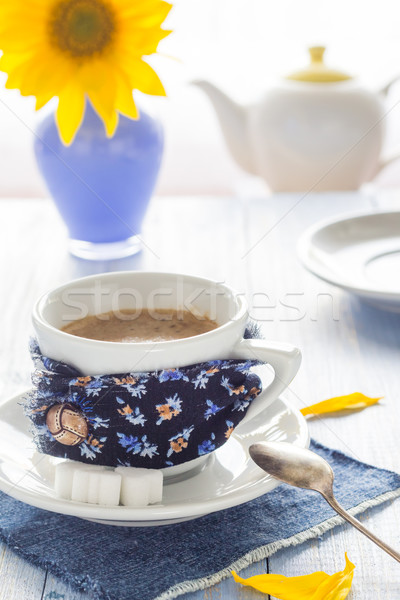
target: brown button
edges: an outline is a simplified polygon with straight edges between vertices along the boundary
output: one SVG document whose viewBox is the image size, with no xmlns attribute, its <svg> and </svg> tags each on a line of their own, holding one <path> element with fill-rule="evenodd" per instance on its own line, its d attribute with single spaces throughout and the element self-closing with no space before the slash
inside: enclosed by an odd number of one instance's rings
<svg viewBox="0 0 400 600">
<path fill-rule="evenodd" d="M 60 443 L 64 445 L 71 446 L 79 444 L 86 439 L 88 432 L 88 425 L 86 419 L 77 407 L 67 403 L 54 405 L 48 410 L 46 418 L 46 423 L 49 430 L 53 437 Z"/>
</svg>

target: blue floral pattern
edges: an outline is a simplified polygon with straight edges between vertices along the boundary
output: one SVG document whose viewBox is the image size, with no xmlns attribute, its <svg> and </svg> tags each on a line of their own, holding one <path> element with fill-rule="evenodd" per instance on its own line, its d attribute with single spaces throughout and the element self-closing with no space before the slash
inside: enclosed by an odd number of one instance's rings
<svg viewBox="0 0 400 600">
<path fill-rule="evenodd" d="M 26 396 L 25 411 L 33 424 L 34 438 L 39 451 L 51 455 L 89 463 L 110 466 L 119 465 L 156 468 L 180 464 L 211 452 L 225 443 L 245 414 L 250 404 L 261 391 L 261 380 L 252 370 L 257 361 L 216 360 L 201 364 L 149 373 L 134 373 L 98 376 L 82 375 L 70 366 L 42 356 L 36 341 L 32 341 L 31 353 L 35 368 L 32 378 L 34 389 Z M 64 445 L 52 436 L 46 424 L 46 415 L 52 405 L 67 403 L 87 420 L 88 430 L 87 438 L 72 446 Z"/>
<path fill-rule="evenodd" d="M 210 439 L 204 440 L 203 441 L 198 447 L 198 454 L 199 456 L 207 454 L 215 450 L 216 449 L 215 442 L 215 434 L 211 432 Z"/>
</svg>

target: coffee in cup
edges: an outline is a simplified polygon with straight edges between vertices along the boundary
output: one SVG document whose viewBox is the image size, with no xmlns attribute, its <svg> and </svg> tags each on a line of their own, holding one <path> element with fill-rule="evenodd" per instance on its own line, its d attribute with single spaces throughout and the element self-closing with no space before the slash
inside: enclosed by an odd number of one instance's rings
<svg viewBox="0 0 400 600">
<path fill-rule="evenodd" d="M 155 342 L 176 340 L 199 335 L 215 329 L 219 325 L 205 316 L 196 315 L 189 311 L 170 309 L 140 309 L 136 310 L 124 309 L 89 316 L 73 321 L 60 329 L 65 332 L 83 338 L 103 341 L 129 343 L 134 342 Z"/>
</svg>

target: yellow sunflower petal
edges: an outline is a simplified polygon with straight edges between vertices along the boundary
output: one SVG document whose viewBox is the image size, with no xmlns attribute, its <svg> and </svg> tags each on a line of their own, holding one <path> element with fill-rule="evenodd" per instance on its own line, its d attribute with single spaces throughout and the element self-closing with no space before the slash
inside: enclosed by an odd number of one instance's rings
<svg viewBox="0 0 400 600">
<path fill-rule="evenodd" d="M 67 83 L 73 79 L 74 70 L 72 65 L 66 64 L 58 59 L 54 60 L 47 59 L 47 61 L 43 61 L 40 67 L 32 70 L 26 75 L 25 86 L 32 90 L 31 95 L 36 95 L 37 101 L 37 111 L 38 109 L 38 104 L 42 106 L 45 104 L 44 97 L 48 101 L 59 93 Z M 34 90 L 37 90 L 35 94 Z"/>
<path fill-rule="evenodd" d="M 313 600 L 345 600 L 347 597 L 351 589 L 355 566 L 348 558 L 345 553 L 346 565 L 344 570 L 333 575 L 322 584 L 318 590 L 318 593 Z"/>
<path fill-rule="evenodd" d="M 348 558 L 345 553 L 346 565 L 344 570 L 330 576 L 323 572 L 316 572 L 309 575 L 294 577 L 286 577 L 282 575 L 267 574 L 255 576 L 245 579 L 241 578 L 233 570 L 232 574 L 236 582 L 253 588 L 263 593 L 271 595 L 280 600 L 344 600 L 348 595 L 351 589 L 352 582 L 355 566 Z"/>
<path fill-rule="evenodd" d="M 171 30 L 157 30 L 149 32 L 143 29 L 139 29 L 134 27 L 131 28 L 127 27 L 121 30 L 118 42 L 120 54 L 127 58 L 131 56 L 138 58 L 145 55 L 147 56 L 156 52 L 160 41 L 172 33 Z"/>
<path fill-rule="evenodd" d="M 232 573 L 235 581 L 245 586 L 251 587 L 263 593 L 275 596 L 281 600 L 301 600 L 304 598 L 311 598 L 315 592 L 326 580 L 329 576 L 323 572 L 316 572 L 310 575 L 294 577 L 288 577 L 281 575 L 267 574 L 254 576 L 247 579 L 240 578 L 233 570 Z"/>
<path fill-rule="evenodd" d="M 80 87 L 75 83 L 71 81 L 62 91 L 59 97 L 59 102 L 56 114 L 56 121 L 60 136 L 64 143 L 68 145 L 72 142 L 83 119 L 85 107 L 85 96 Z"/>
<path fill-rule="evenodd" d="M 24 67 L 33 55 L 29 52 L 21 54 L 3 54 L 0 58 L 0 71 L 4 71 L 10 75 L 15 71 L 17 71 Z"/>
<path fill-rule="evenodd" d="M 23 97 L 33 95 L 34 91 L 29 88 L 26 84 L 26 77 L 30 72 L 32 67 L 35 68 L 35 62 L 31 55 L 21 55 L 20 60 L 12 60 L 14 66 L 10 67 L 10 58 L 14 59 L 16 56 L 3 55 L 1 58 L 0 69 L 8 74 L 7 80 L 5 86 L 8 90 L 19 89 Z"/>
<path fill-rule="evenodd" d="M 64 88 L 67 83 L 73 81 L 73 78 L 70 69 L 57 68 L 58 66 L 56 62 L 53 69 L 49 72 L 48 70 L 41 79 L 42 83 L 40 86 L 36 85 L 36 89 L 41 90 L 29 95 L 36 95 L 36 110 L 39 110 L 54 97 L 61 93 L 60 91 Z M 40 71 L 32 71 L 32 88 L 35 84 L 35 77 L 41 77 Z M 29 78 L 27 76 L 27 82 L 29 82 Z"/>
<path fill-rule="evenodd" d="M 351 410 L 359 410 L 375 404 L 383 397 L 373 398 L 368 397 L 360 393 L 357 392 L 352 394 L 333 398 L 314 404 L 308 407 L 303 408 L 300 412 L 305 416 L 319 415 Z"/>
<path fill-rule="evenodd" d="M 128 117 L 135 119 L 139 118 L 139 113 L 133 98 L 132 90 L 125 78 L 126 77 L 121 75 L 117 80 L 117 95 L 115 104 L 118 111 Z"/>
<path fill-rule="evenodd" d="M 72 73 L 73 69 L 71 65 L 60 57 L 49 54 L 45 45 L 39 51 L 28 55 L 9 55 L 3 56 L 0 60 L 0 67 L 7 71 L 12 75 L 17 69 L 23 80 L 21 87 L 33 94 L 37 91 L 41 93 L 51 87 L 53 88 L 53 95 L 55 95 L 64 87 Z M 13 69 L 8 61 L 4 66 L 2 61 L 12 58 L 15 65 Z"/>
<path fill-rule="evenodd" d="M 115 109 L 113 104 L 111 109 L 109 100 L 110 96 L 106 88 L 95 90 L 91 89 L 88 93 L 89 99 L 94 109 L 102 120 L 104 124 L 105 130 L 107 137 L 112 137 L 118 125 L 118 114 Z M 113 99 L 115 95 L 113 91 Z"/>
<path fill-rule="evenodd" d="M 162 84 L 158 76 L 149 64 L 142 60 L 132 59 L 129 62 L 129 78 L 131 86 L 135 89 L 137 89 L 144 93 L 152 95 L 159 95 L 164 96 L 166 93 Z"/>
<path fill-rule="evenodd" d="M 4 32 L 0 31 L 0 49 L 7 52 L 12 52 L 16 53 L 23 52 L 30 52 L 38 48 L 43 42 L 43 38 L 41 34 L 33 36 L 22 37 L 20 38 L 16 37 L 14 33 Z"/>
<path fill-rule="evenodd" d="M 45 36 L 46 20 L 42 9 L 38 11 L 31 7 L 29 2 L 16 2 L 10 8 L 10 5 L 5 6 L 3 1 L 0 5 L 0 49 L 4 51 L 18 52 L 31 50 L 36 46 L 41 44 Z"/>
<path fill-rule="evenodd" d="M 113 3 L 118 5 L 118 9 L 120 10 L 121 17 L 126 18 L 130 16 L 133 16 L 138 19 L 144 17 L 153 15 L 164 14 L 164 19 L 172 8 L 172 4 L 163 0 L 135 0 L 135 3 L 130 0 L 113 0 Z"/>
<path fill-rule="evenodd" d="M 69 80 L 73 71 L 72 65 L 70 65 L 60 57 L 55 57 L 47 54 L 47 50 L 45 49 L 38 53 L 27 55 L 23 54 L 15 55 L 11 54 L 3 55 L 0 59 L 0 70 L 8 71 L 8 79 L 6 83 L 6 88 L 11 89 L 18 88 L 23 96 L 36 95 L 38 101 L 36 106 L 40 107 L 47 103 L 52 97 L 56 96 Z"/>
<path fill-rule="evenodd" d="M 35 110 L 38 111 L 46 105 L 53 97 L 53 95 L 45 94 L 39 94 L 37 93 L 36 95 Z"/>
<path fill-rule="evenodd" d="M 81 68 L 79 75 L 79 79 L 83 88 L 85 89 L 93 107 L 104 123 L 107 136 L 112 137 L 118 124 L 118 116 L 115 105 L 116 99 L 116 84 L 114 72 L 110 64 L 103 60 L 99 60 L 88 63 Z"/>
<path fill-rule="evenodd" d="M 3 0 L 0 4 L 0 30 L 9 30 L 8 21 L 12 19 L 19 19 L 24 29 L 24 33 L 29 33 L 28 22 L 37 24 L 45 21 L 48 10 L 42 2 L 40 5 L 31 1 L 20 2 L 17 0 L 12 1 L 12 0 L 7 1 Z"/>
<path fill-rule="evenodd" d="M 130 3 L 123 11 L 123 18 L 126 19 L 133 18 L 137 27 L 153 28 L 161 25 L 169 13 L 173 5 L 166 2 L 154 2 L 152 9 L 149 2 L 147 2 L 140 7 L 135 3 Z"/>
</svg>

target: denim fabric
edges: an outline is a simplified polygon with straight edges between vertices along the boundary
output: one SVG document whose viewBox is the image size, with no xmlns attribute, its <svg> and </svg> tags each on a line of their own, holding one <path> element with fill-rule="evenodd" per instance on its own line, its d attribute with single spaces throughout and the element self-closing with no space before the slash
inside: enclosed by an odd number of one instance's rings
<svg viewBox="0 0 400 600">
<path fill-rule="evenodd" d="M 248 553 L 262 546 L 288 538 L 318 525 L 335 514 L 318 494 L 282 485 L 270 493 L 243 505 L 180 524 L 149 528 L 133 528 L 106 526 L 33 508 L 4 495 L 0 494 L 0 535 L 14 551 L 36 565 L 46 567 L 53 573 L 81 590 L 94 592 L 95 600 L 152 600 L 170 588 L 182 582 L 207 577 L 224 569 Z M 329 461 L 335 473 L 335 491 L 338 499 L 347 509 L 400 488 L 400 475 L 364 464 L 312 441 L 311 448 Z"/>
</svg>

